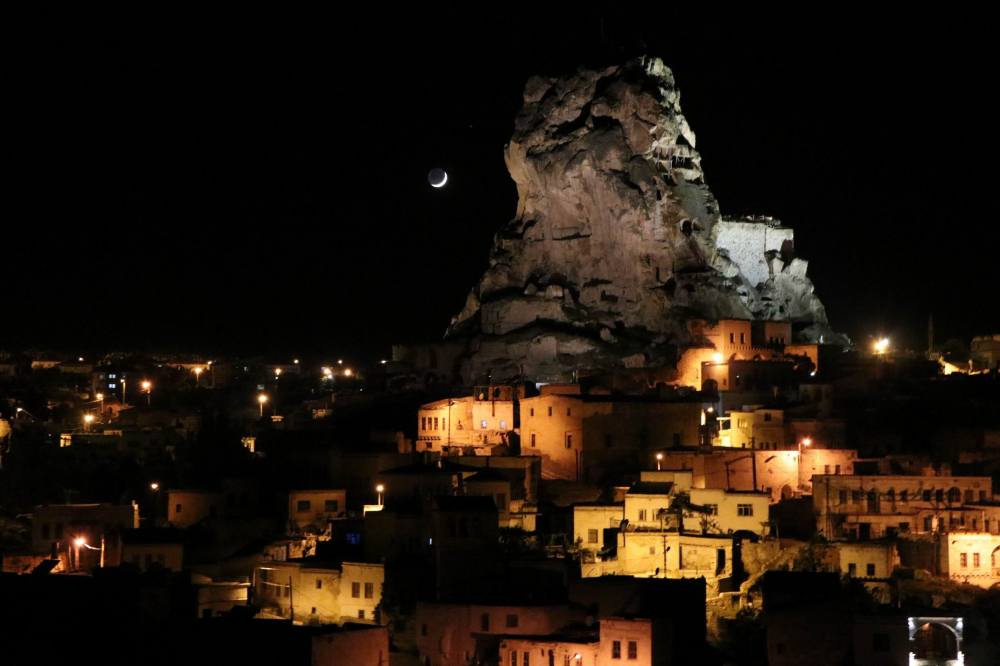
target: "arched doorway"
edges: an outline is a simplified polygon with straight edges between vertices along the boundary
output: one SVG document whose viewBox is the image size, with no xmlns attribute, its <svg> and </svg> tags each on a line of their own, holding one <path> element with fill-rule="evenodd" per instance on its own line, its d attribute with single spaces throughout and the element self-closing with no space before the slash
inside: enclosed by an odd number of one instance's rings
<svg viewBox="0 0 1000 666">
<path fill-rule="evenodd" d="M 958 645 L 956 636 L 951 628 L 939 623 L 931 622 L 923 625 L 916 631 L 913 637 L 913 652 L 916 659 L 958 659 Z"/>
</svg>

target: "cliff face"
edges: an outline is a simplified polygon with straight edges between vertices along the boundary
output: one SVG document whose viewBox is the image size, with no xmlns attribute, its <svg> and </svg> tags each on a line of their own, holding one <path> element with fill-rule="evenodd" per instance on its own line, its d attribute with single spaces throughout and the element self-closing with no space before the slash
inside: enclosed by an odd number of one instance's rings
<svg viewBox="0 0 1000 666">
<path fill-rule="evenodd" d="M 690 345 L 686 322 L 693 318 L 777 319 L 797 322 L 808 337 L 829 333 L 825 312 L 806 275 L 806 262 L 795 258 L 792 231 L 771 220 L 723 220 L 717 202 L 705 182 L 695 136 L 682 112 L 672 72 L 658 59 L 642 58 L 599 71 L 581 70 L 565 78 L 534 77 L 526 84 L 523 108 L 516 118 L 514 134 L 505 150 L 505 161 L 519 192 L 517 215 L 495 237 L 488 269 L 447 331 L 447 336 L 472 336 L 471 354 L 462 373 L 469 377 L 490 373 L 494 379 L 523 376 L 541 381 L 565 379 L 577 368 L 670 364 L 678 346 Z"/>
</svg>

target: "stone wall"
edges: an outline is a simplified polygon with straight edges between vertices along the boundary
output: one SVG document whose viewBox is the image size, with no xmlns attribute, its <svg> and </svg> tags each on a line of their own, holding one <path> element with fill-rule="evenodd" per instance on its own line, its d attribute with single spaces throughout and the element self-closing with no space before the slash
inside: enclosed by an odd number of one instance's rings
<svg viewBox="0 0 1000 666">
<path fill-rule="evenodd" d="M 716 237 L 716 247 L 727 252 L 731 260 L 738 264 L 743 274 L 751 285 L 755 287 L 767 281 L 771 276 L 771 268 L 765 253 L 774 252 L 780 255 L 784 242 L 788 242 L 790 246 L 794 238 L 793 229 L 781 227 L 780 223 L 766 222 L 736 221 L 723 219 L 715 225 Z"/>
</svg>

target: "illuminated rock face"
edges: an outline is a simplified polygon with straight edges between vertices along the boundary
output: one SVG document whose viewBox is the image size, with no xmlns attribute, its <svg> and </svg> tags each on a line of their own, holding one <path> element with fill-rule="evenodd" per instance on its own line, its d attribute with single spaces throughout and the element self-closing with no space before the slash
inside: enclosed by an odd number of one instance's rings
<svg viewBox="0 0 1000 666">
<path fill-rule="evenodd" d="M 676 359 L 677 348 L 692 344 L 686 324 L 689 319 L 772 319 L 793 321 L 814 339 L 828 330 L 824 309 L 806 275 L 806 262 L 793 257 L 792 231 L 771 220 L 724 220 L 704 178 L 695 136 L 682 112 L 672 73 L 659 59 L 641 58 L 599 71 L 581 70 L 565 78 L 534 77 L 526 84 L 523 108 L 516 118 L 514 134 L 505 150 L 506 165 L 518 188 L 519 200 L 516 217 L 496 234 L 488 269 L 449 328 L 447 336 L 473 336 L 470 359 L 463 370 L 466 379 L 488 373 L 494 379 L 522 376 L 540 381 L 563 379 L 581 368 L 670 364 Z"/>
</svg>

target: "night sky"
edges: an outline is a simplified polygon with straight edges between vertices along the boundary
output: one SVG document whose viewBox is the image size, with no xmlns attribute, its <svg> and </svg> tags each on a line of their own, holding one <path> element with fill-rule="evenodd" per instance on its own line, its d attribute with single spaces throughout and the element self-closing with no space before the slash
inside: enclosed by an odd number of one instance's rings
<svg viewBox="0 0 1000 666">
<path fill-rule="evenodd" d="M 2 208 L 0 349 L 51 345 L 67 350 L 128 348 L 229 353 L 387 355 L 390 343 L 438 339 L 485 267 L 493 233 L 515 213 L 516 192 L 501 157 L 529 75 L 569 73 L 578 65 L 617 64 L 643 52 L 662 57 L 675 74 L 709 182 L 725 215 L 771 214 L 795 229 L 797 253 L 805 260 L 833 325 L 861 342 L 877 332 L 922 348 L 928 315 L 933 313 L 938 340 L 1000 331 L 996 202 L 998 123 L 993 102 L 1000 66 L 992 20 L 967 12 L 907 13 L 902 7 L 856 14 L 694 12 L 664 3 L 581 3 L 504 3 L 491 11 L 425 3 L 401 13 L 393 2 L 353 16 L 338 6 L 326 14 L 248 13 L 241 3 L 187 15 L 144 8 L 127 15 L 94 11 L 22 17 L 7 24 L 5 41 Z M 425 177 L 433 166 L 449 171 L 448 186 L 432 190 Z"/>
</svg>

